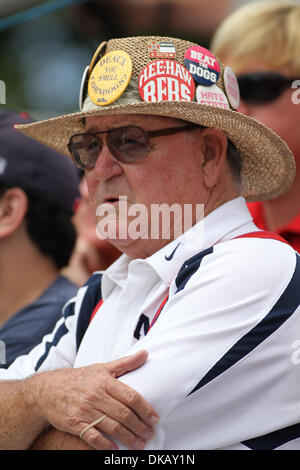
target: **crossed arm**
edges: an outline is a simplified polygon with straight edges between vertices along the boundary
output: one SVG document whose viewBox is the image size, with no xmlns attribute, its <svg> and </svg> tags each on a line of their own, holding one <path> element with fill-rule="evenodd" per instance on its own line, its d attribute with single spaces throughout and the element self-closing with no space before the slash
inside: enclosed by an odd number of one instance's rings
<svg viewBox="0 0 300 470">
<path fill-rule="evenodd" d="M 131 388 L 116 379 L 122 375 L 143 365 L 147 358 L 147 354 L 144 350 L 136 354 L 105 364 L 99 364 L 76 369 L 65 369 L 37 374 L 27 379 L 19 381 L 0 381 L 0 393 L 1 397 L 0 410 L 2 425 L 0 429 L 0 449 L 54 449 L 117 449 L 116 445 L 112 439 L 117 439 L 126 446 L 133 449 L 142 448 L 147 440 L 152 437 L 154 430 L 153 426 L 158 420 L 157 414 L 153 407 Z M 82 441 L 78 437 L 83 429 L 104 414 L 108 416 L 99 425 L 99 429 L 93 427 L 84 433 Z"/>
<path fill-rule="evenodd" d="M 289 346 L 300 323 L 298 290 L 289 297 L 288 312 L 291 316 L 274 332 L 270 315 L 279 312 L 270 307 L 278 304 L 278 292 L 285 303 L 287 288 L 296 287 L 295 254 L 291 253 L 289 263 L 283 263 L 281 257 L 273 257 L 271 252 L 268 258 L 274 268 L 270 271 L 263 256 L 258 256 L 258 248 L 256 244 L 234 253 L 225 246 L 221 264 L 219 255 L 202 264 L 200 276 L 193 275 L 184 290 L 170 298 L 159 319 L 149 333 L 132 348 L 144 347 L 152 357 L 145 364 L 147 353 L 141 351 L 134 356 L 102 365 L 40 373 L 24 381 L 0 383 L 1 410 L 0 447 L 9 449 L 42 448 L 83 448 L 112 449 L 114 438 L 127 448 L 138 448 L 151 436 L 157 415 L 153 407 L 144 401 L 141 395 L 148 397 L 158 410 L 161 422 L 150 445 L 154 448 L 202 448 L 229 448 L 245 440 L 291 426 L 299 420 L 298 372 L 289 357 Z M 257 327 L 266 329 L 266 318 L 270 328 L 267 340 L 262 339 L 258 346 L 248 351 L 237 364 L 229 361 L 227 353 L 243 339 L 251 338 L 247 346 L 252 346 L 253 334 L 257 335 Z M 226 371 L 215 375 L 231 393 L 222 393 L 222 383 L 214 389 L 212 378 L 208 378 L 212 388 L 204 387 L 202 382 L 219 362 L 226 357 Z M 81 430 L 104 414 L 108 416 L 100 423 L 99 430 L 91 428 L 84 435 L 84 442 L 77 440 Z M 246 414 L 231 413 L 233 403 L 244 404 L 254 417 L 245 424 Z M 57 429 L 36 440 L 48 423 Z M 186 423 L 185 432 L 174 433 L 176 420 L 179 426 Z M 224 279 L 227 285 L 239 286 L 239 290 L 224 289 Z M 232 387 L 232 376 L 238 378 L 239 387 Z M 226 433 L 220 433 L 220 416 Z M 255 369 L 255 380 L 248 382 Z M 276 421 L 270 422 L 269 417 L 277 415 Z M 272 357 L 276 350 L 276 368 Z M 256 353 L 265 354 L 258 359 Z M 193 392 L 195 401 L 189 398 Z M 198 425 L 205 422 L 207 427 Z"/>
</svg>

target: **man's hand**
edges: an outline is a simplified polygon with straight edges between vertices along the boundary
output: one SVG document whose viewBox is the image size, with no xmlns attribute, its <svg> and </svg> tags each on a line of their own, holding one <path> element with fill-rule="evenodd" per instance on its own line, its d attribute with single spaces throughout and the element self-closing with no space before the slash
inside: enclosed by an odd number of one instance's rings
<svg viewBox="0 0 300 470">
<path fill-rule="evenodd" d="M 147 351 L 140 351 L 136 354 L 105 364 L 100 364 L 74 369 L 66 369 L 41 373 L 24 381 L 24 396 L 36 415 L 44 417 L 50 424 L 59 430 L 79 436 L 82 431 L 90 424 L 104 415 L 108 416 L 98 425 L 87 430 L 84 434 L 82 439 L 92 448 L 105 450 L 110 449 L 117 449 L 117 445 L 106 436 L 110 436 L 122 442 L 126 447 L 134 449 L 141 449 L 152 436 L 154 431 L 153 427 L 158 421 L 158 415 L 152 406 L 137 392 L 115 378 L 142 366 L 147 358 Z"/>
</svg>

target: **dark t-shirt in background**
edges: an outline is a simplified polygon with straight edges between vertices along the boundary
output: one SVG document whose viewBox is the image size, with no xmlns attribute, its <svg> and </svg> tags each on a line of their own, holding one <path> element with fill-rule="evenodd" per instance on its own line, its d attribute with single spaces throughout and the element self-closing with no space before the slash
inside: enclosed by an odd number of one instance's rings
<svg viewBox="0 0 300 470">
<path fill-rule="evenodd" d="M 0 338 L 2 350 L 0 360 L 0 367 L 6 368 L 19 356 L 27 353 L 35 346 L 40 343 L 45 334 L 50 333 L 61 316 L 63 307 L 67 301 L 76 295 L 78 287 L 73 284 L 64 276 L 59 276 L 46 290 L 37 300 L 26 306 L 15 313 L 12 317 L 8 319 L 0 329 Z"/>
</svg>

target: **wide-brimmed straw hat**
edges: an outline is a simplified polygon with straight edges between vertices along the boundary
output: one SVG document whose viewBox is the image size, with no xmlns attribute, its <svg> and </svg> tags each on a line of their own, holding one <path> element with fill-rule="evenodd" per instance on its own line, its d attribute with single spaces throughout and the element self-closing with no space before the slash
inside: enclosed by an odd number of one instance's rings
<svg viewBox="0 0 300 470">
<path fill-rule="evenodd" d="M 243 194 L 247 200 L 263 200 L 277 197 L 291 186 L 295 173 L 295 164 L 293 156 L 287 145 L 278 135 L 261 123 L 236 111 L 239 98 L 237 83 L 232 70 L 224 65 L 206 49 L 194 43 L 175 38 L 148 36 L 113 39 L 99 46 L 89 67 L 86 68 L 82 83 L 80 101 L 81 110 L 76 113 L 61 116 L 27 125 L 17 126 L 24 133 L 56 150 L 69 156 L 68 143 L 71 136 L 84 131 L 84 118 L 93 115 L 120 115 L 125 114 L 154 115 L 180 119 L 204 126 L 222 129 L 241 154 L 243 165 L 241 177 L 243 188 Z"/>
</svg>

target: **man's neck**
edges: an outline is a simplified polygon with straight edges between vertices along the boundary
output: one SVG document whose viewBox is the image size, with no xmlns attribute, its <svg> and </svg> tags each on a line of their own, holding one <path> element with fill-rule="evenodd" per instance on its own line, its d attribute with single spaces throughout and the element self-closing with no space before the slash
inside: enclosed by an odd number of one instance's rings
<svg viewBox="0 0 300 470">
<path fill-rule="evenodd" d="M 59 273 L 55 265 L 51 259 L 41 254 L 31 245 L 12 247 L 1 247 L 0 260 L 0 326 L 19 310 L 37 299 L 54 281 Z"/>
</svg>

